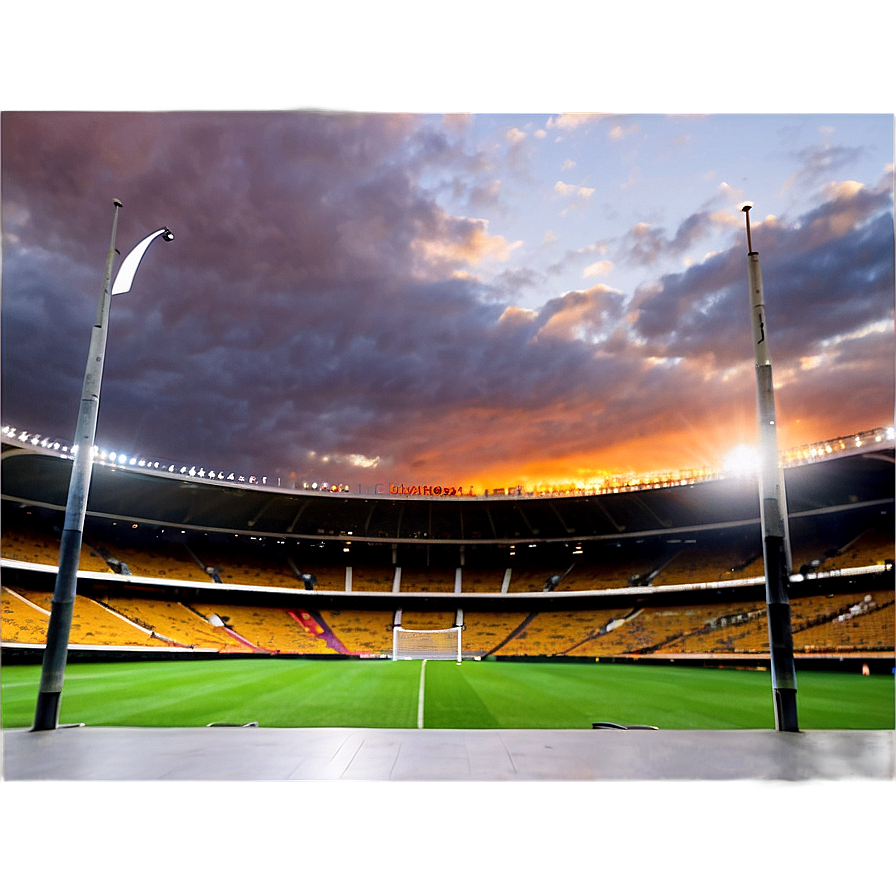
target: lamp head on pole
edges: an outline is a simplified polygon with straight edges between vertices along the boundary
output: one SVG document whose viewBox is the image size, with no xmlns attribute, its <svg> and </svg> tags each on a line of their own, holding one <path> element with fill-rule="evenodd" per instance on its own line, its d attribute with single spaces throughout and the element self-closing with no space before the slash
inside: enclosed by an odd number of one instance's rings
<svg viewBox="0 0 896 896">
<path fill-rule="evenodd" d="M 161 228 L 148 236 L 135 247 L 122 262 L 111 291 L 112 295 L 127 293 L 130 289 L 138 266 L 149 245 L 160 235 L 164 240 L 169 242 L 174 239 L 174 234 L 167 228 Z"/>
<path fill-rule="evenodd" d="M 746 214 L 746 225 L 748 245 L 748 253 L 752 255 L 752 248 L 749 216 L 750 210 L 753 206 L 752 202 L 747 201 L 741 204 L 740 210 Z"/>
</svg>

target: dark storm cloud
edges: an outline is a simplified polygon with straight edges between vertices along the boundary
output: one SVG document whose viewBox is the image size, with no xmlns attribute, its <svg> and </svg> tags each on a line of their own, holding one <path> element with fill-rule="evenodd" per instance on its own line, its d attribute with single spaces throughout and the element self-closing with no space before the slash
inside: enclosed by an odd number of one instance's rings
<svg viewBox="0 0 896 896">
<path fill-rule="evenodd" d="M 5 252 L 3 277 L 5 282 L 16 282 L 15 290 L 4 289 L 3 304 L 2 348 L 4 360 L 3 393 L 4 415 L 17 405 L 24 425 L 35 410 L 34 403 L 36 396 L 26 385 L 44 384 L 40 391 L 40 409 L 55 430 L 44 435 L 69 438 L 74 429 L 78 409 L 70 397 L 80 395 L 91 320 L 86 325 L 78 314 L 65 273 L 58 269 L 57 260 L 39 250 L 22 255 Z M 84 341 L 76 344 L 69 335 L 76 326 L 86 335 Z M 13 381 L 22 384 L 21 392 L 6 389 Z M 7 359 L 15 363 L 14 369 L 6 366 Z"/>
<path fill-rule="evenodd" d="M 744 254 L 732 248 L 727 252 L 713 257 L 682 272 L 666 275 L 656 282 L 643 285 L 634 292 L 633 306 L 637 312 L 635 333 L 648 341 L 654 354 L 663 356 L 669 354 L 680 356 L 715 351 L 721 337 L 743 332 L 743 318 L 748 312 L 745 305 L 743 313 L 736 303 L 738 293 L 743 292 L 746 266 Z"/>
<path fill-rule="evenodd" d="M 338 405 L 346 389 L 365 390 L 372 372 L 381 384 L 407 380 L 403 368 L 389 372 L 389 358 L 376 352 L 419 344 L 413 333 L 417 323 L 465 313 L 444 298 L 407 287 L 414 238 L 467 240 L 472 224 L 445 221 L 430 199 L 415 189 L 401 152 L 421 166 L 429 158 L 444 159 L 447 143 L 419 135 L 403 144 L 412 129 L 411 120 L 393 116 L 174 115 L 4 116 L 4 206 L 28 209 L 8 244 L 4 310 L 10 329 L 28 329 L 38 348 L 77 330 L 75 317 L 32 324 L 29 292 L 40 293 L 45 304 L 59 291 L 13 276 L 27 246 L 43 245 L 62 270 L 73 257 L 83 271 L 65 273 L 83 311 L 83 333 L 92 321 L 113 194 L 125 199 L 118 243 L 126 246 L 161 224 L 173 228 L 177 241 L 163 248 L 154 246 L 139 274 L 139 293 L 116 300 L 111 328 L 116 338 L 107 360 L 103 416 L 120 422 L 117 438 L 135 430 L 135 394 L 155 393 L 167 439 L 180 449 L 180 434 L 198 428 L 202 446 L 245 462 L 258 448 L 236 434 L 268 428 L 293 413 L 293 437 L 308 439 L 312 415 L 321 412 L 322 390 Z M 15 346 L 6 346 L 5 409 L 15 415 L 34 409 L 28 397 L 36 386 L 43 404 L 52 377 L 25 380 L 17 372 L 29 369 Z M 82 358 L 68 360 L 67 379 L 75 382 Z M 98 160 L 94 146 L 98 133 L 105 136 Z M 377 397 L 388 405 L 391 391 Z"/>
</svg>

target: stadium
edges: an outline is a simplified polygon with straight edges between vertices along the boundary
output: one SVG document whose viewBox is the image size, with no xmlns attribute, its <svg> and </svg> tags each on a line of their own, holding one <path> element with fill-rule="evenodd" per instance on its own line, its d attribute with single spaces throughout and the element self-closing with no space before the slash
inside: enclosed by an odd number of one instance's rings
<svg viewBox="0 0 896 896">
<path fill-rule="evenodd" d="M 742 476 L 615 487 L 595 495 L 415 497 L 324 493 L 229 482 L 149 469 L 135 457 L 133 463 L 97 462 L 78 580 L 83 606 L 74 623 L 71 645 L 74 658 L 248 655 L 311 657 L 393 657 L 393 630 L 445 630 L 448 658 L 460 652 L 464 658 L 652 660 L 756 664 L 769 660 L 763 603 L 762 555 L 756 477 Z M 794 452 L 811 460 L 786 467 L 793 563 L 792 597 L 796 652 L 804 664 L 891 671 L 893 655 L 893 432 L 882 429 Z M 29 636 L 48 609 L 71 462 L 64 450 L 42 447 L 38 436 L 6 437 L 3 453 L 4 648 L 7 663 L 35 657 L 45 638 Z"/>
<path fill-rule="evenodd" d="M 232 472 L 206 478 L 154 469 L 135 459 L 97 461 L 81 559 L 79 594 L 84 601 L 75 620 L 70 644 L 74 658 L 249 655 L 312 657 L 395 658 L 399 634 L 409 634 L 408 657 L 415 656 L 414 631 L 445 632 L 445 646 L 429 646 L 430 658 L 662 660 L 757 666 L 768 659 L 756 476 L 740 475 L 612 487 L 600 494 L 440 496 L 338 494 L 238 483 Z M 796 451 L 786 473 L 793 571 L 791 599 L 796 652 L 804 665 L 891 671 L 893 656 L 893 432 L 884 428 Z M 3 451 L 4 648 L 7 662 L 32 660 L 46 638 L 39 625 L 49 606 L 71 462 L 66 449 L 40 446 L 41 437 L 8 429 Z"/>
</svg>

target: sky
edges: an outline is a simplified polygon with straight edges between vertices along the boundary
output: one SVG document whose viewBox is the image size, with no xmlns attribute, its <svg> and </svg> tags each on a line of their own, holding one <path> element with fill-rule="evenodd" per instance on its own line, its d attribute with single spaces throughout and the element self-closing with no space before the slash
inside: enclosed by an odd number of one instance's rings
<svg viewBox="0 0 896 896">
<path fill-rule="evenodd" d="M 417 483 L 474 488 L 593 482 L 605 475 L 719 467 L 733 450 L 756 439 L 755 369 L 750 330 L 744 200 L 752 201 L 752 239 L 761 261 L 782 449 L 893 423 L 893 117 L 885 114 L 451 114 L 209 110 L 196 112 L 4 112 L 2 119 L 3 284 L 2 411 L 4 424 L 71 441 L 111 229 L 114 197 L 122 201 L 116 245 L 122 257 L 147 234 L 169 226 L 176 240 L 150 246 L 129 293 L 113 300 L 97 438 L 100 448 L 297 482 Z"/>
<path fill-rule="evenodd" d="M 515 7 L 459 0 L 447 15 L 406 2 L 290 10 L 261 3 L 237 24 L 190 0 L 178 6 L 176 25 L 162 8 L 127 10 L 103 0 L 78 5 L 54 4 L 52 29 L 17 7 L 4 14 L 11 40 L 0 57 L 0 198 L 2 202 L 2 423 L 70 442 L 110 235 L 113 197 L 123 202 L 116 243 L 122 257 L 148 233 L 169 226 L 177 238 L 150 246 L 130 293 L 113 301 L 97 441 L 107 450 L 272 477 L 280 482 L 415 483 L 483 488 L 586 483 L 600 477 L 718 466 L 740 445 L 755 442 L 755 383 L 748 314 L 743 200 L 753 201 L 753 240 L 762 262 L 782 449 L 893 422 L 893 106 L 889 59 L 894 13 L 864 0 L 851 6 L 863 40 L 840 40 L 835 20 L 755 0 L 747 17 L 702 0 L 630 11 L 562 2 L 521 15 Z"/>
</svg>

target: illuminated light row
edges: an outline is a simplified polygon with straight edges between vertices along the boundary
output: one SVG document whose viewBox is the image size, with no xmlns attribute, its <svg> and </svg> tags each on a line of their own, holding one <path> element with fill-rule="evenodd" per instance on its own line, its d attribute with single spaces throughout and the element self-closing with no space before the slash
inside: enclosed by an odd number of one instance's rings
<svg viewBox="0 0 896 896">
<path fill-rule="evenodd" d="M 4 426 L 2 429 L 2 433 L 10 438 L 14 438 L 24 443 L 26 442 L 34 445 L 53 450 L 58 450 L 67 451 L 68 447 L 57 441 L 42 437 L 38 434 L 32 434 L 26 431 L 18 433 L 14 427 Z"/>
<path fill-rule="evenodd" d="M 813 444 L 801 446 L 782 452 L 782 461 L 786 464 L 796 464 L 802 461 L 809 462 L 828 456 L 835 452 L 863 447 L 870 444 L 878 444 L 885 441 L 894 441 L 894 427 L 890 426 Z"/>
<path fill-rule="evenodd" d="M 327 482 L 316 483 L 316 481 L 309 484 L 307 481 L 302 483 L 302 488 L 306 490 L 320 491 L 336 493 L 350 491 L 350 486 L 342 483 L 336 484 L 331 484 Z"/>
<path fill-rule="evenodd" d="M 267 477 L 246 476 L 227 471 L 206 471 L 204 467 L 192 465 L 188 467 L 184 465 L 179 467 L 173 464 L 167 465 L 158 461 L 148 461 L 142 458 L 134 457 L 129 458 L 125 455 L 114 452 L 98 451 L 95 447 L 94 451 L 99 462 L 104 465 L 108 460 L 113 466 L 133 466 L 202 479 L 245 483 L 252 484 L 267 484 Z"/>
<path fill-rule="evenodd" d="M 520 486 L 506 492 L 528 497 L 553 497 L 569 495 L 610 494 L 693 484 L 732 475 L 748 475 L 756 471 L 742 470 L 738 473 L 730 470 L 718 471 L 703 469 L 644 475 L 629 479 L 617 476 L 606 477 L 589 485 L 583 483 L 561 487 L 524 489 Z M 114 466 L 128 466 L 199 479 L 255 485 L 267 485 L 268 477 L 248 476 L 229 471 L 205 470 L 204 466 L 168 464 L 122 453 L 100 450 L 94 446 L 94 457 L 103 465 L 110 463 Z M 894 426 L 888 426 L 826 441 L 784 450 L 780 456 L 782 465 L 788 466 L 812 462 L 841 451 L 894 440 Z M 74 457 L 77 453 L 77 447 L 24 430 L 19 433 L 15 427 L 3 425 L 2 434 L 12 440 L 59 452 L 64 456 Z M 303 489 L 331 493 L 349 493 L 352 487 L 343 483 L 313 482 L 301 484 Z M 496 496 L 505 494 L 505 489 L 493 491 Z"/>
<path fill-rule="evenodd" d="M 107 460 L 118 466 L 136 466 L 142 468 L 160 470 L 165 470 L 164 465 L 157 461 L 149 461 L 135 456 L 128 458 L 125 454 L 121 453 L 102 451 L 94 446 L 94 453 L 95 457 L 101 464 L 105 464 Z M 169 467 L 167 471 L 172 472 L 174 467 Z"/>
<path fill-rule="evenodd" d="M 93 452 L 95 460 L 102 465 L 110 464 L 119 467 L 128 466 L 164 472 L 197 478 L 253 484 L 267 485 L 267 477 L 248 476 L 229 471 L 206 471 L 203 467 L 169 464 L 158 461 L 151 461 L 139 456 L 129 456 L 121 452 L 102 450 L 94 445 Z M 33 434 L 27 431 L 17 432 L 16 428 L 7 425 L 2 427 L 2 433 L 9 438 L 38 447 L 58 451 L 64 456 L 77 456 L 78 447 L 69 445 Z"/>
<path fill-rule="evenodd" d="M 226 481 L 253 484 L 267 484 L 267 476 L 259 478 L 253 475 L 248 477 L 230 472 L 220 471 L 216 472 L 212 470 L 208 471 L 201 467 L 197 469 L 195 465 L 190 467 L 182 466 L 177 471 L 173 465 L 168 468 L 167 472 L 176 472 L 182 475 L 196 478 L 221 481 Z"/>
</svg>

